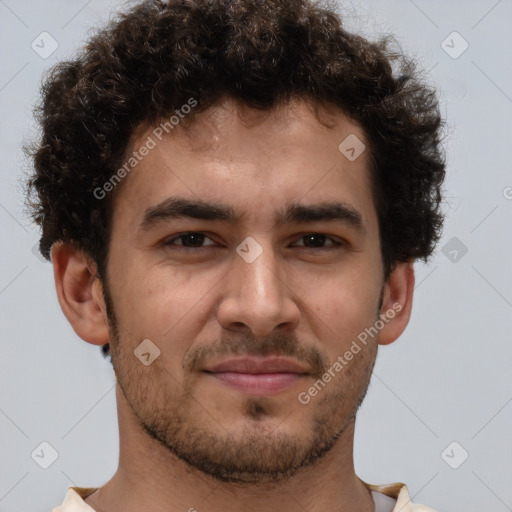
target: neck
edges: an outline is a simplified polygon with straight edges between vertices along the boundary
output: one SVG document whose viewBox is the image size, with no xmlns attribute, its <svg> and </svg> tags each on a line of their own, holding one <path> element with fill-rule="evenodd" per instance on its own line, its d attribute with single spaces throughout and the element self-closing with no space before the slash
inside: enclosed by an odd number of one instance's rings
<svg viewBox="0 0 512 512">
<path fill-rule="evenodd" d="M 246 503 L 249 510 L 264 510 L 268 512 L 296 512 L 299 508 L 313 512 L 356 510 L 363 512 L 373 512 L 374 506 L 370 492 L 355 473 L 353 462 L 354 419 L 343 432 L 332 449 L 312 466 L 304 468 L 292 477 L 279 482 L 256 484 L 243 484 L 220 481 L 193 468 L 171 453 L 157 441 L 148 436 L 137 422 L 123 398 L 118 386 L 117 392 L 120 436 L 120 455 L 118 469 L 110 481 L 87 498 L 86 503 L 99 512 L 136 512 L 149 509 L 153 512 L 195 511 L 202 512 L 239 512 L 241 503 Z"/>
</svg>

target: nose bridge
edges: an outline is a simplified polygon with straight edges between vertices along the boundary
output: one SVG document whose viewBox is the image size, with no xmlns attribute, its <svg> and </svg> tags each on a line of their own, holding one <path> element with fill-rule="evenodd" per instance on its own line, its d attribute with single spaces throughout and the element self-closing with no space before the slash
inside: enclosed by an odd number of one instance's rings
<svg viewBox="0 0 512 512">
<path fill-rule="evenodd" d="M 298 320 L 298 309 L 282 279 L 281 262 L 270 241 L 264 241 L 260 238 L 258 242 L 254 240 L 248 240 L 246 245 L 240 244 L 235 255 L 231 272 L 228 275 L 229 282 L 221 305 L 218 310 L 219 320 L 225 328 L 232 328 L 243 324 L 251 329 L 255 335 L 266 335 L 275 328 L 283 324 L 295 324 Z"/>
<path fill-rule="evenodd" d="M 243 294 L 247 293 L 249 297 L 253 296 L 256 302 L 258 299 L 275 300 L 279 298 L 281 291 L 280 282 L 278 278 L 279 270 L 277 267 L 277 258 L 270 242 L 257 242 L 249 240 L 244 247 L 242 243 L 237 252 L 242 254 L 235 265 L 235 270 L 237 273 L 237 279 L 245 289 L 241 290 Z M 247 257 L 242 252 L 248 248 Z"/>
</svg>

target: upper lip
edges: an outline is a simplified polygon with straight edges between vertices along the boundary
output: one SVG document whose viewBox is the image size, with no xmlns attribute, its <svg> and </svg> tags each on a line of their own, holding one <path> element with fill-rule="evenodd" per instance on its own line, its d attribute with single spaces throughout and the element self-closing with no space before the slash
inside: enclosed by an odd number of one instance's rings
<svg viewBox="0 0 512 512">
<path fill-rule="evenodd" d="M 308 368 L 306 368 L 295 360 L 283 357 L 268 357 L 262 358 L 246 357 L 225 360 L 213 366 L 203 369 L 209 372 L 233 372 L 253 374 L 276 373 L 298 373 L 303 374 L 308 373 Z"/>
</svg>

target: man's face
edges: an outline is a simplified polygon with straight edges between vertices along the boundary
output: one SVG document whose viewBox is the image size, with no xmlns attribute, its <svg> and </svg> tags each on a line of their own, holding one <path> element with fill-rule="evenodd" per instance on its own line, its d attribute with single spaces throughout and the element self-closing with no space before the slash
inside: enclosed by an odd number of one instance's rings
<svg viewBox="0 0 512 512">
<path fill-rule="evenodd" d="M 122 183 L 116 198 L 108 265 L 109 297 L 115 314 L 111 340 L 112 361 L 124 397 L 121 407 L 129 407 L 145 430 L 176 455 L 202 471 L 226 481 L 260 482 L 287 478 L 328 452 L 345 428 L 351 424 L 367 389 L 377 350 L 377 338 L 373 339 L 305 405 L 297 397 L 308 390 L 365 329 L 377 320 L 383 279 L 377 217 L 371 192 L 368 150 L 351 162 L 337 148 L 351 134 L 365 142 L 363 130 L 339 114 L 334 129 L 324 127 L 304 103 L 268 115 L 245 110 L 249 122 L 244 125 L 234 104 L 227 102 L 200 115 L 190 131 L 177 130 L 160 142 L 149 128 L 132 142 L 128 155 L 145 144 L 149 135 L 158 143 Z M 283 356 L 298 362 L 304 373 L 283 375 L 277 385 L 270 377 L 242 377 L 231 372 L 208 372 L 221 362 L 246 356 L 258 357 Z M 211 219 L 172 215 L 170 199 L 217 204 L 235 216 L 230 220 L 217 209 Z M 348 215 L 332 215 L 333 209 L 311 211 L 296 209 L 285 215 L 291 206 L 317 207 L 336 203 L 360 213 L 360 226 Z M 161 351 L 158 357 L 146 367 L 133 352 L 147 338 Z"/>
</svg>

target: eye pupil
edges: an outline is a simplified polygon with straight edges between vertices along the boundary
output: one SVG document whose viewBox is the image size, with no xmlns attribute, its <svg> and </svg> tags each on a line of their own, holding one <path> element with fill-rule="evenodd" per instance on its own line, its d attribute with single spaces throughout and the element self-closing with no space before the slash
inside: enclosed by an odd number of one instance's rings
<svg viewBox="0 0 512 512">
<path fill-rule="evenodd" d="M 204 235 L 200 233 L 189 233 L 181 236 L 183 244 L 184 245 L 191 245 L 195 247 L 200 246 L 201 246 L 204 241 Z M 185 243 L 185 240 L 192 240 L 191 244 L 189 244 Z"/>
<path fill-rule="evenodd" d="M 305 242 L 305 245 L 309 247 L 315 247 L 322 246 L 325 242 L 326 236 L 321 234 L 317 234 L 313 233 L 313 234 L 306 235 L 304 238 Z M 315 244 L 314 242 L 315 238 L 319 240 L 320 243 Z M 309 246 L 309 242 L 313 242 L 313 244 Z"/>
</svg>

